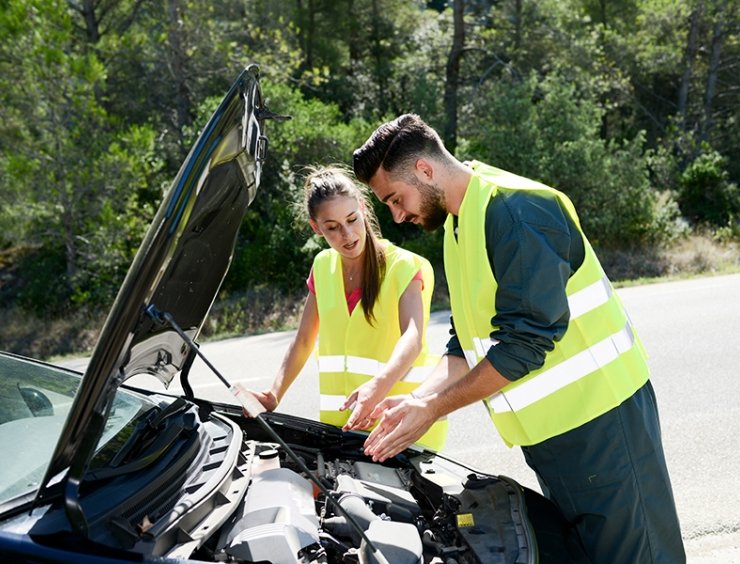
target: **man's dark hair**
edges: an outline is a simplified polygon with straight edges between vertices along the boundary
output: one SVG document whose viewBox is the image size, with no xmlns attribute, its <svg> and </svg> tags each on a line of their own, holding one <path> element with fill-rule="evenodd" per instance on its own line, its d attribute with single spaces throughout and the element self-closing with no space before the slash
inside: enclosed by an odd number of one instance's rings
<svg viewBox="0 0 740 564">
<path fill-rule="evenodd" d="M 439 157 L 444 155 L 444 148 L 439 135 L 416 114 L 404 114 L 395 119 L 380 126 L 375 131 L 365 143 L 353 153 L 353 167 L 356 178 L 366 185 L 381 166 L 388 172 L 392 172 L 399 167 L 408 165 L 422 154 Z"/>
</svg>

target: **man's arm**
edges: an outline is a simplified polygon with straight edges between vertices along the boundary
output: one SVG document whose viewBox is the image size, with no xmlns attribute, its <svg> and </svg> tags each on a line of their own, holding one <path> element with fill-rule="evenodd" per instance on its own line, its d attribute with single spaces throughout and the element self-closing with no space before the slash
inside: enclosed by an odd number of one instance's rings
<svg viewBox="0 0 740 564">
<path fill-rule="evenodd" d="M 492 199 L 486 212 L 485 226 L 488 261 L 497 283 L 495 299 L 495 315 L 491 318 L 492 331 L 490 336 L 499 343 L 490 348 L 486 355 L 490 363 L 509 380 L 517 380 L 543 365 L 546 354 L 554 348 L 554 342 L 561 339 L 568 327 L 569 311 L 566 288 L 569 279 L 582 263 L 584 255 L 583 239 L 580 232 L 555 199 L 535 192 L 516 192 Z"/>
<path fill-rule="evenodd" d="M 413 395 L 418 398 L 432 394 L 441 390 L 464 377 L 468 370 L 467 364 L 463 357 L 445 354 L 436 365 L 432 372 L 414 391 Z"/>
<path fill-rule="evenodd" d="M 565 287 L 569 278 L 583 261 L 583 245 L 580 233 L 554 199 L 520 191 L 512 197 L 493 198 L 487 210 L 485 226 L 489 266 L 494 274 L 498 287 L 495 297 L 495 314 L 492 319 L 492 337 L 499 341 L 469 373 L 463 358 L 447 355 L 448 359 L 454 358 L 456 379 L 442 382 L 436 378 L 421 390 L 433 392 L 418 399 L 407 400 L 386 411 L 382 421 L 366 441 L 366 452 L 378 460 L 383 460 L 400 452 L 420 436 L 437 418 L 466 405 L 491 396 L 511 382 L 542 366 L 545 356 L 567 329 L 569 312 Z M 451 353 L 457 341 L 454 335 L 447 345 Z"/>
</svg>

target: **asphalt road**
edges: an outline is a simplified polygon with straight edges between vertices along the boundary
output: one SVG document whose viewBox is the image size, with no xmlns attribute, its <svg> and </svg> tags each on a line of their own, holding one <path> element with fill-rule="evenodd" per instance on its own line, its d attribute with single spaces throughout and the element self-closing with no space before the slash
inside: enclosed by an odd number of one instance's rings
<svg viewBox="0 0 740 564">
<path fill-rule="evenodd" d="M 653 384 L 657 394 L 665 451 L 690 563 L 740 562 L 740 380 L 740 274 L 736 274 L 624 288 L 618 291 L 649 353 Z M 483 471 L 510 476 L 527 486 L 540 490 L 533 475 L 525 464 L 518 448 L 509 449 L 501 441 L 481 404 L 473 404 L 451 415 L 446 453 Z M 205 343 L 202 349 L 214 365 L 232 382 L 241 382 L 254 390 L 269 387 L 294 331 Z M 310 361 L 280 405 L 280 411 L 309 417 L 318 417 L 318 389 L 315 363 Z M 194 365 L 193 383 L 198 395 L 229 402 L 229 394 L 217 378 L 209 373 L 205 364 L 199 358 Z M 436 312 L 428 329 L 431 348 L 441 352 L 447 339 L 449 312 Z M 132 379 L 132 384 L 161 390 L 160 382 L 145 376 Z"/>
</svg>

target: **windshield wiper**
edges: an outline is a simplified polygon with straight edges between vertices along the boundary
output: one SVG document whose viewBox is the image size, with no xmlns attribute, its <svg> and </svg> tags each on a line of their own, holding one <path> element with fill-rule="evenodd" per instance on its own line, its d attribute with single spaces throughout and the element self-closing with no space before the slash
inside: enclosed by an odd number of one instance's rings
<svg viewBox="0 0 740 564">
<path fill-rule="evenodd" d="M 180 397 L 163 409 L 157 408 L 151 409 L 143 420 L 138 423 L 128 439 L 106 467 L 87 472 L 84 481 L 97 481 L 111 478 L 143 469 L 155 462 L 176 442 L 183 433 L 193 431 L 198 425 L 196 414 L 192 410 L 192 404 Z"/>
</svg>

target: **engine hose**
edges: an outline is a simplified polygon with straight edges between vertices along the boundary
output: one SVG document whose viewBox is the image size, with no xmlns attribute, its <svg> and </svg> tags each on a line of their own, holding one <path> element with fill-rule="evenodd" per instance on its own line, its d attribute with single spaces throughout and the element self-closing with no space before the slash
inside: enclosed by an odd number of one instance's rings
<svg viewBox="0 0 740 564">
<path fill-rule="evenodd" d="M 343 554 L 349 551 L 351 547 L 342 542 L 329 533 L 325 531 L 319 531 L 319 539 L 323 547 L 331 548 Z"/>
<path fill-rule="evenodd" d="M 380 518 L 370 509 L 365 501 L 360 495 L 351 493 L 346 493 L 339 498 L 338 503 L 346 513 L 350 515 L 362 529 L 364 532 L 368 529 L 371 522 Z M 362 540 L 360 536 L 349 520 L 342 516 L 337 516 L 328 518 L 323 521 L 323 526 L 341 537 L 351 537 L 355 543 L 359 544 Z"/>
<path fill-rule="evenodd" d="M 434 539 L 434 533 L 428 529 L 423 532 L 422 537 L 422 544 L 429 549 L 435 554 L 441 556 L 444 552 L 445 545 L 440 542 Z"/>
</svg>

